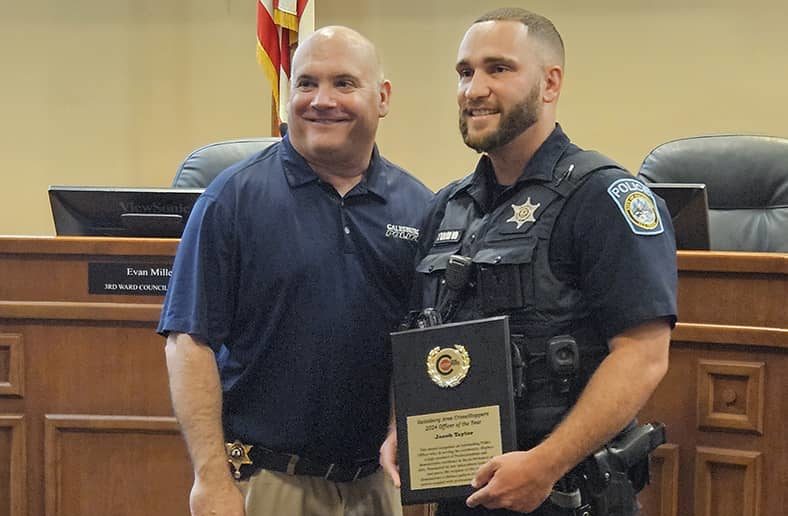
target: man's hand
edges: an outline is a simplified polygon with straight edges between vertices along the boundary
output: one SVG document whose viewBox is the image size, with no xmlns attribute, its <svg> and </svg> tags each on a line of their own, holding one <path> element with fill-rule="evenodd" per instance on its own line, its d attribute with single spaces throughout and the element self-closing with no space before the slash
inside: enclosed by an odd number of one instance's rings
<svg viewBox="0 0 788 516">
<path fill-rule="evenodd" d="M 211 483 L 195 479 L 190 496 L 190 507 L 192 516 L 245 516 L 244 497 L 232 480 L 228 479 L 217 483 Z"/>
<path fill-rule="evenodd" d="M 395 486 L 399 488 L 401 484 L 400 479 L 398 462 L 397 457 L 397 439 L 396 428 L 392 427 L 380 448 L 380 454 L 379 461 L 385 473 L 388 474 Z"/>
<path fill-rule="evenodd" d="M 545 461 L 540 458 L 535 450 L 507 453 L 493 458 L 479 468 L 472 483 L 475 488 L 480 488 L 465 501 L 469 507 L 483 506 L 489 509 L 503 508 L 521 512 L 531 512 L 541 505 L 548 496 L 557 480 L 554 473 L 547 468 Z"/>
</svg>

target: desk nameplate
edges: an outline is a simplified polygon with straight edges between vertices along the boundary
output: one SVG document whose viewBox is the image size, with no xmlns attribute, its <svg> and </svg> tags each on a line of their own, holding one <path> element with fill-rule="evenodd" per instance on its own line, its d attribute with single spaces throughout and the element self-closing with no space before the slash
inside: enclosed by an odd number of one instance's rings
<svg viewBox="0 0 788 516">
<path fill-rule="evenodd" d="M 88 290 L 90 294 L 107 295 L 133 295 L 162 296 L 166 294 L 168 282 L 172 272 L 172 263 L 161 264 L 114 262 L 88 262 Z"/>
</svg>

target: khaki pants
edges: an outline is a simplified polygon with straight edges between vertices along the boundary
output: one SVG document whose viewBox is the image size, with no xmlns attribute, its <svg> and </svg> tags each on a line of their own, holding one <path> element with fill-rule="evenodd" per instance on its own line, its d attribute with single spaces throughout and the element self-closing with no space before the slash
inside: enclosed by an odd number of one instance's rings
<svg viewBox="0 0 788 516">
<path fill-rule="evenodd" d="M 342 483 L 332 482 L 319 477 L 289 475 L 262 469 L 245 481 L 239 482 L 239 486 L 245 497 L 246 516 L 402 516 L 399 491 L 382 470 L 355 481 Z"/>
</svg>

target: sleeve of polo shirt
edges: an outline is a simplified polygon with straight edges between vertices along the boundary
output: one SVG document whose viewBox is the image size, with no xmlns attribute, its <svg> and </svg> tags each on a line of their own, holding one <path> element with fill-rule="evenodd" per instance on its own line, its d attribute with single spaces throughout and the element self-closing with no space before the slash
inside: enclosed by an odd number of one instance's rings
<svg viewBox="0 0 788 516">
<path fill-rule="evenodd" d="M 233 209 L 216 199 L 213 191 L 207 190 L 198 200 L 190 215 L 177 251 L 159 325 L 158 332 L 164 335 L 173 332 L 190 334 L 209 344 L 214 351 L 218 351 L 228 335 L 234 313 L 237 288 L 237 266 Z"/>
<path fill-rule="evenodd" d="M 619 203 L 615 201 L 609 190 L 615 181 L 633 178 L 622 171 L 611 170 L 594 173 L 571 199 L 574 213 L 573 234 L 573 250 L 579 269 L 578 282 L 586 294 L 597 322 L 605 337 L 609 339 L 625 330 L 651 320 L 663 318 L 674 324 L 676 317 L 676 292 L 677 278 L 675 240 L 670 216 L 662 199 L 656 197 L 662 230 L 651 234 L 638 234 L 628 220 Z"/>
</svg>

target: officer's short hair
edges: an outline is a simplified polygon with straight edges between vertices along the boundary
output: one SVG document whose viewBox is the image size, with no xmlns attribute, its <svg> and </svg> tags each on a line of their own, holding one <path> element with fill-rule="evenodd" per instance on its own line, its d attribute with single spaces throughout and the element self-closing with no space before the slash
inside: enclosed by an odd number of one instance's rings
<svg viewBox="0 0 788 516">
<path fill-rule="evenodd" d="M 564 43 L 559 33 L 552 22 L 547 18 L 543 16 L 521 8 L 509 7 L 504 7 L 493 10 L 486 13 L 474 20 L 473 24 L 489 21 L 518 21 L 528 27 L 528 34 L 541 42 L 546 50 L 554 54 L 558 64 L 564 65 L 565 56 Z"/>
</svg>

